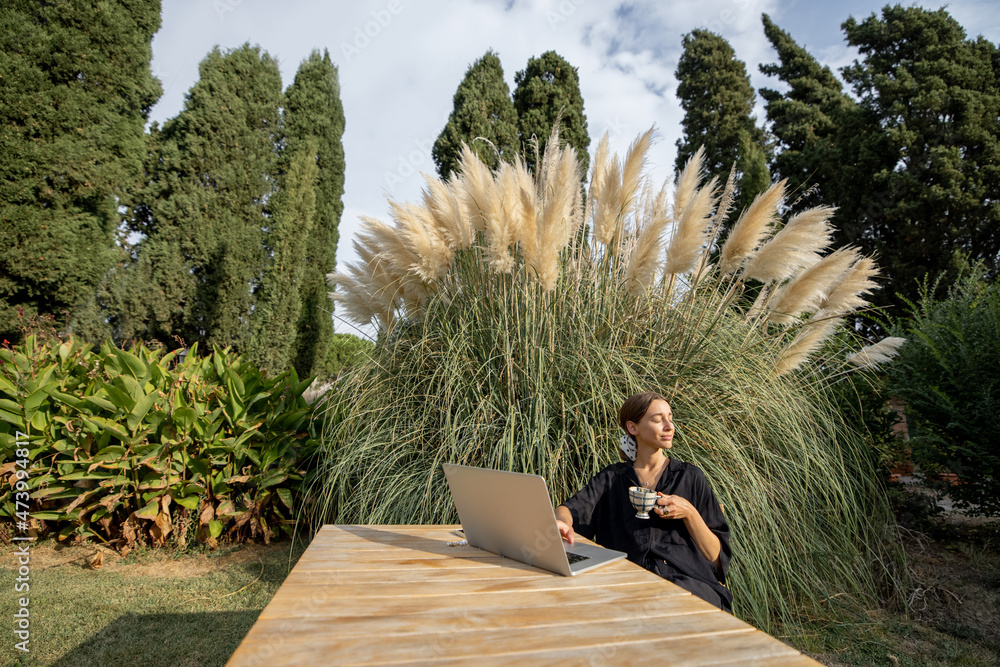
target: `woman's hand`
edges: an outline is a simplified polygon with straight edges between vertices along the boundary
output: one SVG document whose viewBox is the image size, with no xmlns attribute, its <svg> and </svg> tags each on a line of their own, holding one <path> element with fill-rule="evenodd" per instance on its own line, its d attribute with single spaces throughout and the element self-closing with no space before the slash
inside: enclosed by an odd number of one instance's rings
<svg viewBox="0 0 1000 667">
<path fill-rule="evenodd" d="M 563 540 L 573 545 L 574 541 L 573 536 L 574 532 L 571 526 L 567 525 L 564 521 L 557 519 L 556 523 L 560 534 Z"/>
<path fill-rule="evenodd" d="M 558 530 L 563 540 L 570 544 L 574 544 L 573 533 L 573 518 L 571 513 L 565 505 L 560 505 L 555 508 L 555 514 Z"/>
<path fill-rule="evenodd" d="M 682 519 L 689 533 L 706 559 L 718 570 L 720 565 L 721 542 L 717 536 L 709 529 L 701 515 L 688 500 L 680 496 L 672 495 L 666 495 L 658 492 L 657 504 L 654 509 L 657 514 L 663 518 L 672 519 Z"/>
<path fill-rule="evenodd" d="M 688 520 L 694 516 L 700 517 L 700 515 L 687 499 L 676 495 L 666 495 L 658 492 L 657 504 L 655 508 L 656 513 L 663 518 Z"/>
</svg>

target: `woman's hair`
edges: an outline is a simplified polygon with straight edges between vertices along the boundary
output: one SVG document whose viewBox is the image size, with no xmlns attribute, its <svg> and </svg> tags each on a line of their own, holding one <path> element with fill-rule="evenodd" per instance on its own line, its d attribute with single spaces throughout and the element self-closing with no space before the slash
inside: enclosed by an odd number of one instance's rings
<svg viewBox="0 0 1000 667">
<path fill-rule="evenodd" d="M 648 409 L 650 404 L 655 400 L 662 400 L 669 403 L 665 397 L 658 393 L 654 392 L 643 392 L 632 396 L 625 400 L 619 411 L 619 422 L 620 426 L 626 435 L 630 435 L 626 427 L 627 422 L 638 423 L 645 414 Z M 630 461 L 619 448 L 619 456 L 624 461 Z"/>
</svg>

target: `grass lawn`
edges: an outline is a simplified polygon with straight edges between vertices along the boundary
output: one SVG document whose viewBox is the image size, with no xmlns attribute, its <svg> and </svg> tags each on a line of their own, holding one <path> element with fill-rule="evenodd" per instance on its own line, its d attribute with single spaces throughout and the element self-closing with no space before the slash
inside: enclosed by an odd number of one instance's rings
<svg viewBox="0 0 1000 667">
<path fill-rule="evenodd" d="M 15 652 L 10 631 L 0 647 L 0 665 L 212 666 L 224 664 L 279 586 L 303 548 L 287 544 L 255 545 L 182 553 L 165 549 L 139 551 L 123 558 L 105 551 L 103 564 L 96 571 L 87 565 L 97 547 L 61 547 L 48 542 L 33 546 L 30 577 L 31 654 Z M 923 532 L 909 531 L 904 534 L 913 577 L 907 609 L 879 609 L 863 612 L 842 608 L 837 621 L 803 621 L 794 645 L 826 665 L 1000 666 L 1000 522 L 974 525 L 926 524 Z M 11 547 L 2 558 L 2 614 L 11 620 L 17 595 L 13 589 L 16 564 Z"/>
<path fill-rule="evenodd" d="M 288 542 L 268 546 L 253 545 L 210 552 L 179 553 L 165 549 L 143 550 L 122 558 L 103 550 L 103 563 L 99 569 L 90 568 L 87 561 L 99 550 L 94 547 L 61 547 L 47 541 L 32 547 L 30 568 L 30 654 L 15 651 L 13 634 L 9 629 L 0 648 L 0 665 L 111 666 L 223 666 L 282 582 L 303 548 L 299 544 L 293 552 Z M 25 594 L 14 592 L 16 560 L 12 549 L 6 548 L 1 563 L 4 595 L 0 607 L 10 629 L 17 598 Z"/>
</svg>

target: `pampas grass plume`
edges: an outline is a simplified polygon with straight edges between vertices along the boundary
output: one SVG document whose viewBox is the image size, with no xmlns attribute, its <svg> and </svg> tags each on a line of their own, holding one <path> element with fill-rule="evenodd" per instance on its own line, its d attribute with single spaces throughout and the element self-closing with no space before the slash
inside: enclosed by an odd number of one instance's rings
<svg viewBox="0 0 1000 667">
<path fill-rule="evenodd" d="M 472 151 L 468 146 L 463 144 L 460 166 L 464 188 L 466 213 L 471 217 L 474 229 L 485 232 L 487 248 L 487 259 L 494 269 L 501 272 L 508 272 L 513 269 L 514 260 L 509 251 L 513 241 L 513 223 L 505 214 L 500 190 L 490 170 Z"/>
<path fill-rule="evenodd" d="M 796 369 L 816 351 L 820 348 L 823 343 L 842 323 L 842 318 L 829 318 L 819 319 L 815 318 L 802 328 L 782 354 L 775 366 L 775 373 L 779 376 L 792 371 Z"/>
<path fill-rule="evenodd" d="M 652 127 L 631 143 L 622 170 L 622 186 L 619 195 L 619 210 L 624 215 L 629 210 L 639 191 L 640 180 L 647 161 L 647 153 L 651 146 L 654 129 Z"/>
<path fill-rule="evenodd" d="M 777 290 L 771 300 L 767 322 L 775 324 L 790 324 L 796 321 L 801 313 L 817 311 L 831 288 L 837 281 L 858 258 L 857 252 L 850 248 L 843 248 L 835 251 L 814 264 Z"/>
<path fill-rule="evenodd" d="M 603 189 L 606 171 L 608 166 L 609 138 L 608 132 L 605 132 L 598 145 L 593 162 L 590 183 L 584 216 L 583 220 L 591 220 L 595 212 L 594 203 L 601 200 L 604 195 Z"/>
<path fill-rule="evenodd" d="M 905 343 L 906 339 L 899 337 L 888 337 L 876 343 L 868 346 L 867 346 L 856 352 L 849 354 L 846 358 L 847 361 L 860 368 L 874 368 L 889 361 L 896 356 L 900 347 Z"/>
<path fill-rule="evenodd" d="M 700 257 L 702 248 L 705 243 L 714 208 L 717 202 L 715 195 L 718 179 L 713 177 L 710 182 L 696 192 L 684 208 L 681 218 L 678 222 L 667 250 L 664 270 L 666 274 L 679 274 L 691 271 Z"/>
<path fill-rule="evenodd" d="M 384 224 L 373 218 L 361 216 L 362 230 L 352 244 L 361 262 L 348 267 L 349 271 L 331 274 L 327 279 L 336 283 L 339 291 L 331 297 L 343 304 L 348 313 L 358 322 L 369 323 L 376 316 L 384 327 L 390 325 L 399 300 L 400 281 L 389 268 L 389 262 L 383 259 L 379 233 Z"/>
<path fill-rule="evenodd" d="M 741 263 L 755 251 L 771 229 L 772 224 L 777 218 L 778 209 L 785 195 L 786 179 L 771 185 L 765 192 L 756 196 L 752 203 L 738 218 L 722 247 L 719 270 L 723 275 L 733 273 L 740 267 Z"/>
<path fill-rule="evenodd" d="M 627 290 L 634 295 L 639 295 L 653 284 L 657 272 L 659 252 L 662 244 L 662 234 L 669 221 L 666 204 L 668 187 L 665 182 L 654 199 L 648 190 L 645 194 L 646 200 L 643 213 L 637 222 L 639 226 L 635 244 L 631 251 L 625 277 Z"/>
<path fill-rule="evenodd" d="M 818 261 L 820 252 L 828 246 L 831 240 L 831 231 L 828 225 L 829 218 L 836 209 L 832 207 L 821 206 L 804 211 L 792 217 L 787 224 L 770 239 L 745 266 L 743 273 L 745 277 L 765 282 L 780 282 L 787 279 L 803 268 L 811 265 Z"/>
<path fill-rule="evenodd" d="M 463 190 L 460 176 L 453 177 L 450 186 L 434 176 L 423 174 L 426 186 L 423 192 L 423 201 L 438 232 L 444 239 L 453 252 L 468 248 L 472 244 L 474 231 L 470 223 L 470 218 L 464 214 L 462 198 L 460 194 Z"/>
<path fill-rule="evenodd" d="M 674 221 L 680 220 L 685 208 L 695 192 L 703 172 L 705 151 L 704 147 L 700 147 L 688 160 L 675 182 L 675 192 L 673 204 L 673 217 Z"/>
<path fill-rule="evenodd" d="M 608 159 L 603 172 L 603 177 L 600 189 L 601 194 L 594 204 L 594 240 L 605 246 L 611 244 L 620 220 L 618 204 L 622 189 L 621 174 L 621 166 L 616 155 Z"/>
<path fill-rule="evenodd" d="M 863 296 L 879 286 L 873 279 L 878 276 L 878 269 L 874 261 L 870 258 L 865 257 L 857 261 L 841 278 L 833 287 L 828 295 L 821 305 L 819 312 L 829 315 L 839 316 L 865 306 L 868 302 Z"/>
<path fill-rule="evenodd" d="M 559 253 L 569 242 L 579 225 L 578 209 L 580 196 L 579 171 L 575 150 L 569 145 L 562 149 L 558 149 L 558 142 L 550 140 L 547 145 L 539 181 L 545 184 L 542 200 L 541 217 L 537 220 L 536 241 L 531 265 L 539 282 L 545 291 L 554 290 L 560 272 Z"/>
<path fill-rule="evenodd" d="M 424 282 L 433 283 L 444 277 L 451 265 L 455 253 L 438 230 L 427 208 L 409 204 L 401 205 L 390 200 L 389 205 L 393 218 L 397 224 L 397 235 L 415 261 L 405 267 L 406 271 L 415 275 Z"/>
</svg>

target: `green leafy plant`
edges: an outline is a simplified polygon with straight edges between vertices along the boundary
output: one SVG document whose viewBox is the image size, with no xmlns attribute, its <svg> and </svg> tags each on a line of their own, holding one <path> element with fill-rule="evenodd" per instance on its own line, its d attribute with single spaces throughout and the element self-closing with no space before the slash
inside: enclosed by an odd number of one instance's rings
<svg viewBox="0 0 1000 667">
<path fill-rule="evenodd" d="M 351 366 L 364 361 L 374 345 L 371 342 L 350 334 L 342 334 L 334 333 L 330 341 L 322 371 L 327 379 L 336 379 L 342 371 Z"/>
<path fill-rule="evenodd" d="M 125 351 L 106 342 L 97 352 L 73 338 L 62 340 L 30 334 L 20 346 L 0 350 L 0 449 L 7 463 L 0 468 L 0 516 L 16 517 L 14 448 L 26 442 L 32 469 L 26 480 L 30 499 L 31 528 L 40 533 L 55 531 L 59 538 L 95 538 L 130 545 L 144 539 L 161 544 L 173 533 L 182 544 L 191 525 L 198 540 L 212 545 L 223 535 L 229 539 L 269 538 L 294 530 L 295 494 L 304 474 L 303 463 L 316 443 L 308 436 L 312 413 L 301 396 L 309 381 L 299 382 L 293 371 L 270 378 L 227 350 L 216 349 L 200 358 L 196 347 L 166 353 L 140 345 Z"/>
<path fill-rule="evenodd" d="M 947 490 L 957 505 L 974 514 L 1000 515 L 1000 406 L 1000 282 L 986 277 L 980 265 L 965 271 L 949 288 L 944 298 L 934 298 L 938 282 L 924 282 L 918 302 L 910 303 L 910 318 L 895 323 L 896 334 L 908 338 L 890 369 L 892 389 L 906 404 L 914 461 L 928 475 L 955 474 L 958 481 Z"/>
</svg>

